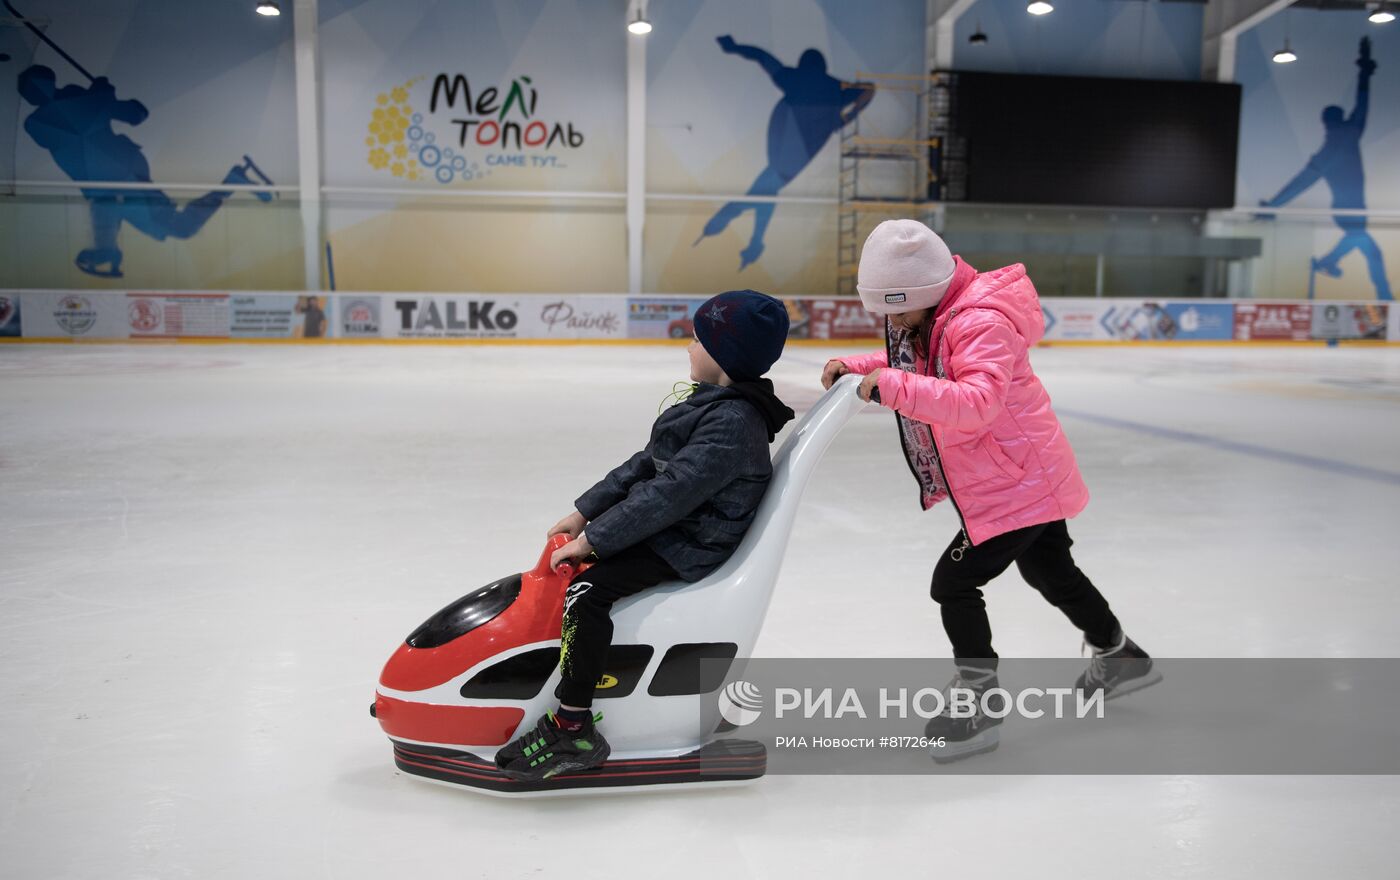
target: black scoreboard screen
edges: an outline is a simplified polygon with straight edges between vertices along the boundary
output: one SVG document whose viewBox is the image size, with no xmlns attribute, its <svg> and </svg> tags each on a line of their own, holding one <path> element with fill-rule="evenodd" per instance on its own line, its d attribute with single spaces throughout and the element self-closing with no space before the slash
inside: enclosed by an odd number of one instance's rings
<svg viewBox="0 0 1400 880">
<path fill-rule="evenodd" d="M 1236 83 L 1140 80 L 963 72 L 940 73 L 948 87 L 942 189 L 929 193 L 932 198 L 986 203 L 1087 205 L 1176 208 L 1227 208 L 1234 204 L 1241 89 Z"/>
</svg>

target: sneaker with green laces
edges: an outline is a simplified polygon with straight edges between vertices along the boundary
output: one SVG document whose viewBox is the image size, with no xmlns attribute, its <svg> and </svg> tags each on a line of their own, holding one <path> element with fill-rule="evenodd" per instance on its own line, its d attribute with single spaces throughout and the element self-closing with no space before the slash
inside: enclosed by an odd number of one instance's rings
<svg viewBox="0 0 1400 880">
<path fill-rule="evenodd" d="M 610 746 L 594 725 L 603 718 L 600 712 L 576 731 L 565 730 L 552 712 L 546 712 L 533 729 L 498 751 L 495 758 L 497 768 L 514 780 L 525 782 L 538 782 L 562 773 L 591 769 L 604 763 L 610 752 Z"/>
</svg>

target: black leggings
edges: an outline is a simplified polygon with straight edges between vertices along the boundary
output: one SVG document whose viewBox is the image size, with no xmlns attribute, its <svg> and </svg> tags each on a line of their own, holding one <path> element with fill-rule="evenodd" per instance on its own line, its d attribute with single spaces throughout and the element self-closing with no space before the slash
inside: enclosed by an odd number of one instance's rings
<svg viewBox="0 0 1400 880">
<path fill-rule="evenodd" d="M 639 543 L 597 563 L 573 579 L 566 593 L 562 630 L 561 667 L 562 679 L 555 692 L 562 704 L 579 707 L 591 707 L 595 687 L 602 676 L 613 633 L 610 612 L 614 602 L 666 581 L 679 578 L 677 572 L 651 549 Z"/>
<path fill-rule="evenodd" d="M 995 668 L 997 656 L 991 644 L 991 631 L 981 588 L 1015 562 L 1023 578 L 1083 632 L 1090 643 L 1103 648 L 1115 644 L 1120 625 L 1103 596 L 1075 563 L 1069 550 L 1073 543 L 1064 520 L 1004 533 L 980 544 L 964 548 L 964 536 L 961 532 L 939 559 L 932 578 L 931 596 L 940 606 L 943 625 L 951 641 L 955 660 L 977 667 Z"/>
</svg>

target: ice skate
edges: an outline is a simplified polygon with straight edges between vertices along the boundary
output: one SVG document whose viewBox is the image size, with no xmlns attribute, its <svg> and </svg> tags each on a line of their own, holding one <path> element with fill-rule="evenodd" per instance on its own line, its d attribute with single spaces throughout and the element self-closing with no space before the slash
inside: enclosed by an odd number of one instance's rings
<svg viewBox="0 0 1400 880">
<path fill-rule="evenodd" d="M 123 274 L 120 269 L 122 255 L 120 250 L 113 248 L 89 248 L 80 251 L 74 261 L 77 268 L 91 276 L 107 278 L 122 278 Z M 105 263 L 106 268 L 102 268 Z"/>
<path fill-rule="evenodd" d="M 1311 268 L 1314 273 L 1321 273 L 1333 278 L 1338 278 L 1342 277 L 1343 273 L 1339 266 L 1334 263 L 1330 263 L 1318 258 L 1311 258 Z"/>
<path fill-rule="evenodd" d="M 1153 659 L 1120 630 L 1114 646 L 1110 648 L 1100 648 L 1085 640 L 1084 645 L 1093 655 L 1088 669 L 1078 677 L 1075 686 L 1077 690 L 1090 692 L 1103 689 L 1105 700 L 1110 700 L 1155 684 L 1162 680 L 1162 674 L 1154 668 Z"/>
<path fill-rule="evenodd" d="M 273 185 L 273 181 L 257 166 L 249 156 L 243 155 L 243 164 L 234 166 L 224 178 L 223 183 L 227 183 L 247 185 L 255 185 L 259 183 L 269 186 Z M 273 200 L 274 194 L 270 192 L 260 191 L 250 193 L 262 202 L 269 202 Z"/>
<path fill-rule="evenodd" d="M 942 713 L 929 720 L 925 728 L 925 737 L 942 740 L 943 744 L 931 747 L 931 756 L 936 763 L 950 763 L 993 751 L 999 746 L 999 727 L 1004 719 L 987 715 L 982 708 L 982 695 L 988 690 L 999 687 L 995 671 L 971 667 L 959 667 L 957 674 L 947 688 L 949 707 Z M 968 717 L 956 717 L 952 716 L 951 691 L 962 688 L 972 690 L 976 695 L 976 711 Z M 995 709 L 1002 698 L 998 695 L 991 698 Z"/>
<path fill-rule="evenodd" d="M 742 213 L 742 208 L 736 207 L 736 203 L 729 203 L 717 211 L 706 223 L 701 233 L 692 245 L 693 248 L 706 238 L 717 236 L 723 233 L 730 223 Z"/>
<path fill-rule="evenodd" d="M 760 240 L 752 243 L 741 252 L 741 261 L 739 269 L 741 272 L 759 259 L 764 251 L 764 245 Z"/>
</svg>

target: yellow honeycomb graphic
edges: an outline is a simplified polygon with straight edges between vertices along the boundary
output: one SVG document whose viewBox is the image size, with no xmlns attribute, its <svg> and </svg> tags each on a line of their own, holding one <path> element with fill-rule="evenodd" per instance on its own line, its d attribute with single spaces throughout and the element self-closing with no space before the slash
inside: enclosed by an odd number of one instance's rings
<svg viewBox="0 0 1400 880">
<path fill-rule="evenodd" d="M 404 143 L 414 110 L 409 103 L 409 89 L 424 77 L 419 76 L 376 96 L 376 105 L 371 114 L 365 145 L 369 148 L 367 157 L 370 166 L 376 170 L 388 169 L 396 177 L 406 177 L 411 180 L 418 180 L 419 172 L 416 160 L 404 161 L 408 155 L 408 146 Z"/>
</svg>

